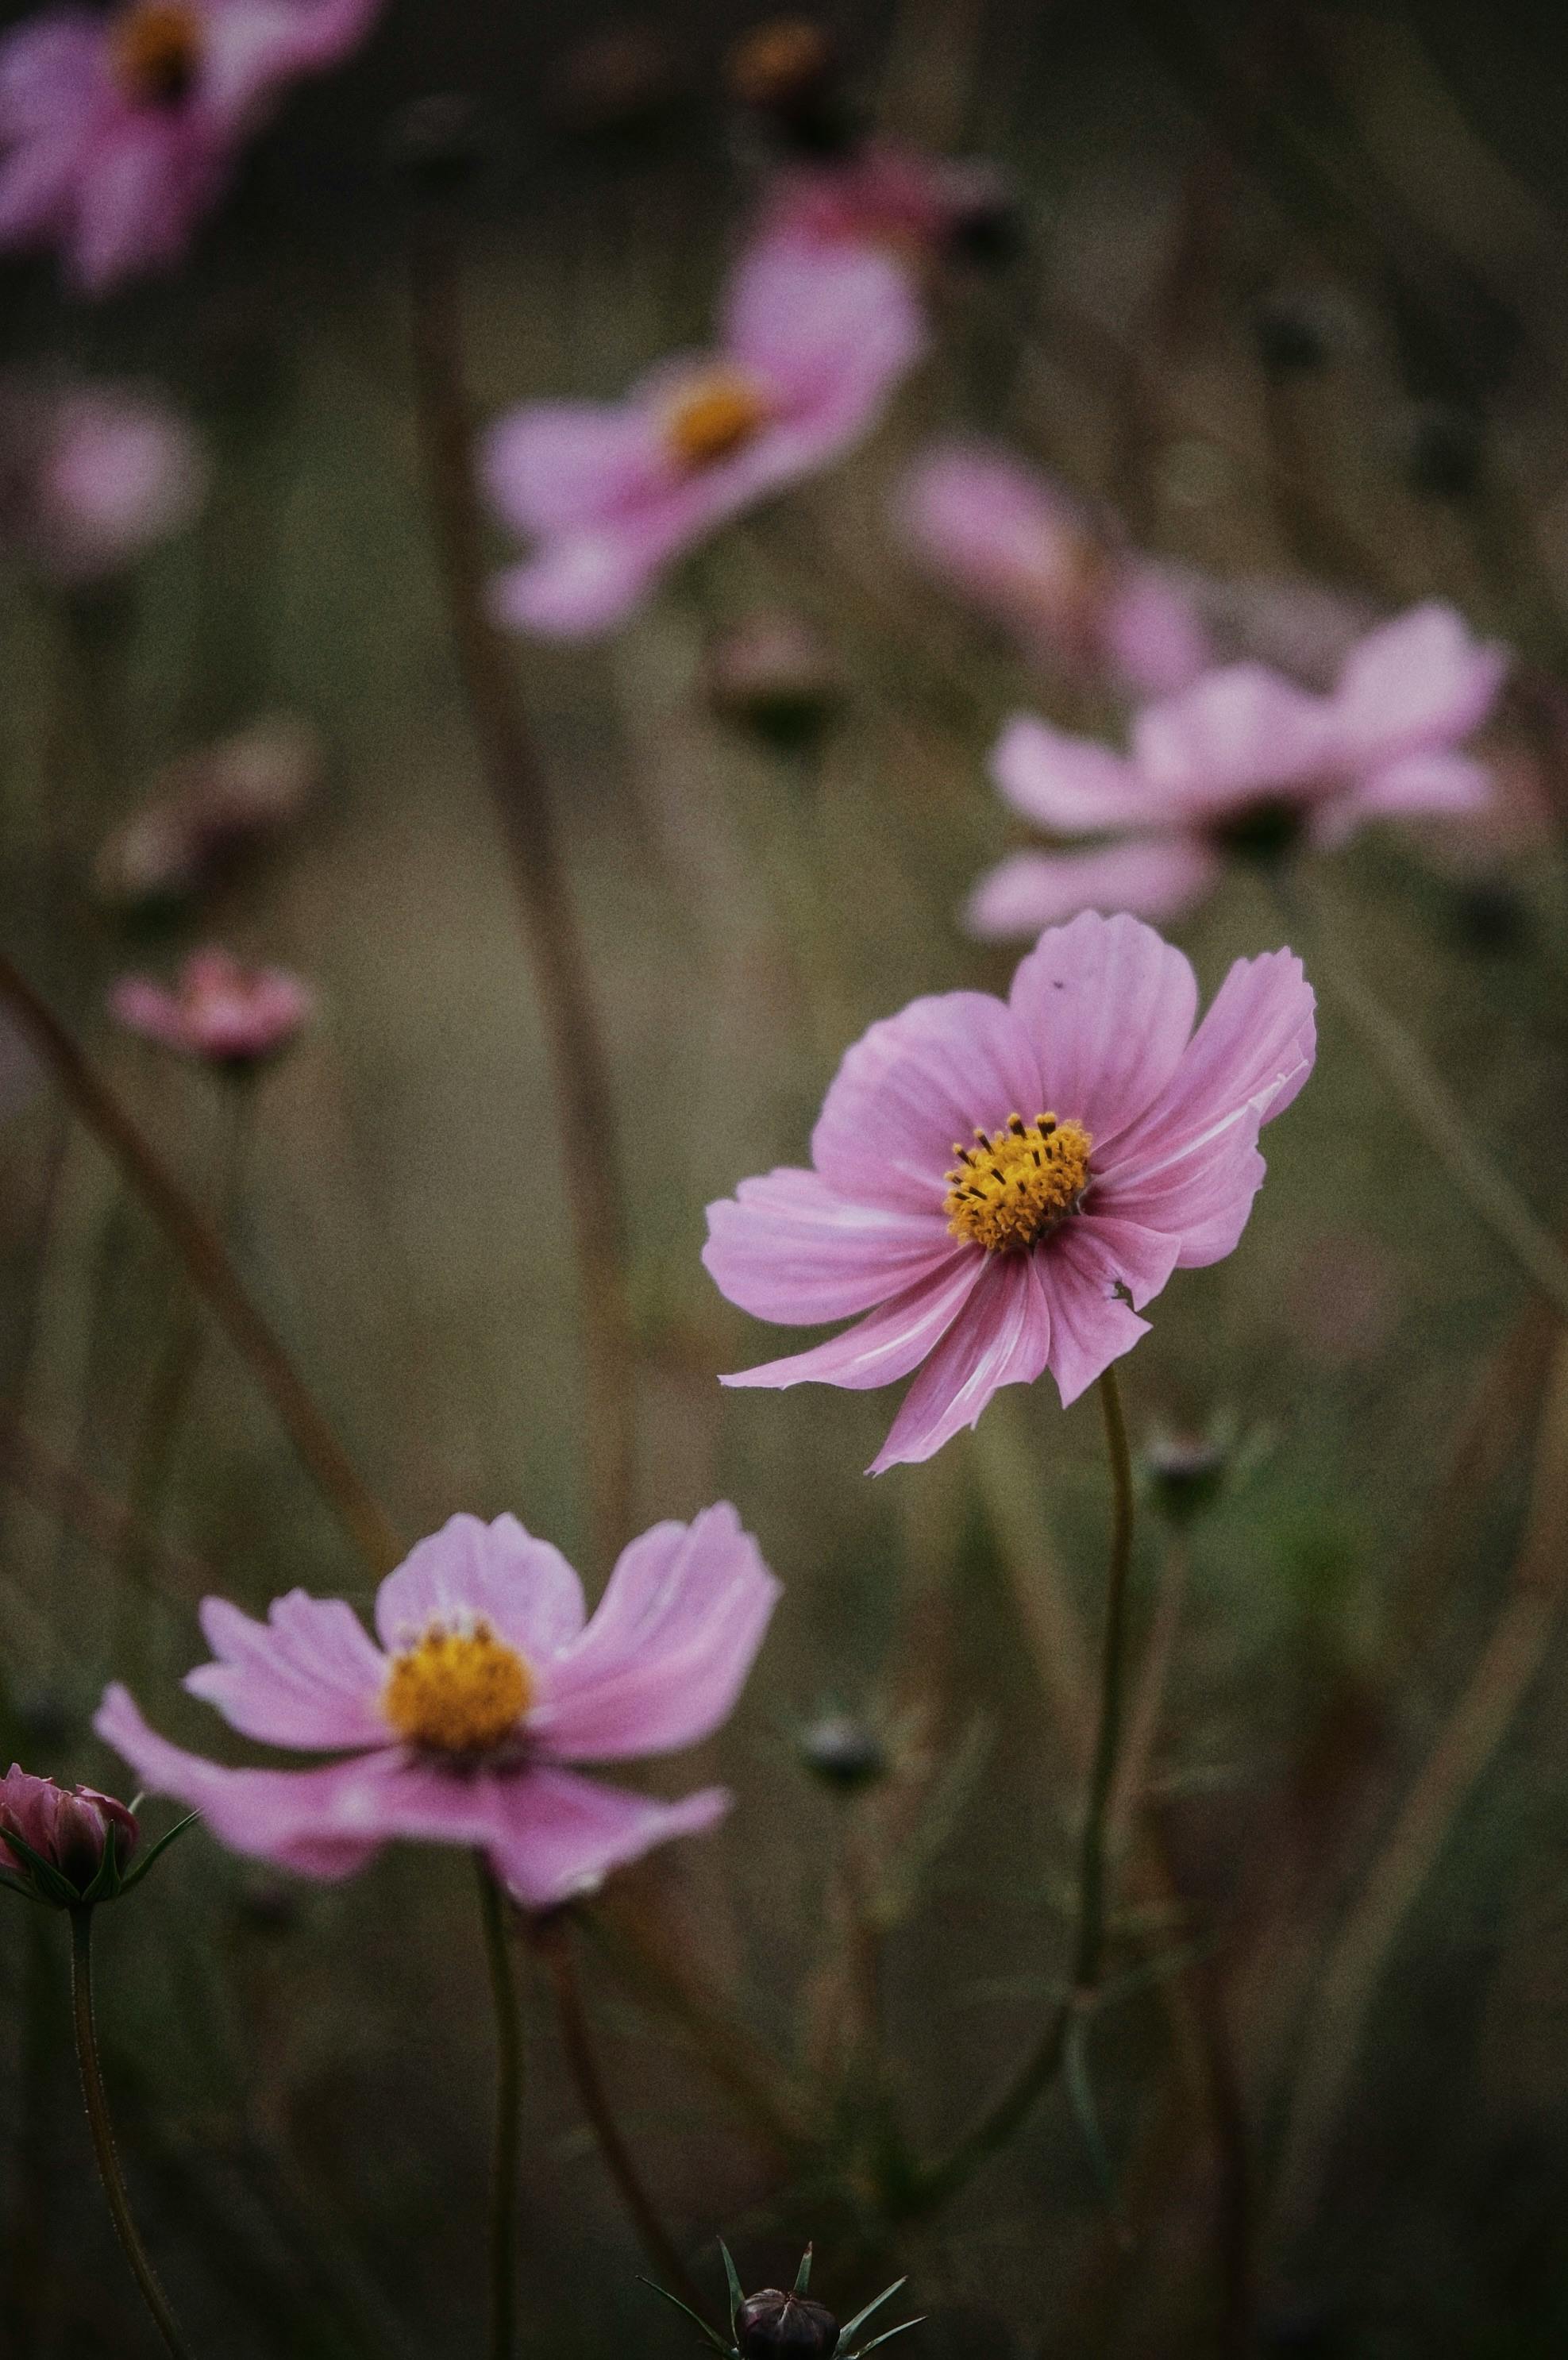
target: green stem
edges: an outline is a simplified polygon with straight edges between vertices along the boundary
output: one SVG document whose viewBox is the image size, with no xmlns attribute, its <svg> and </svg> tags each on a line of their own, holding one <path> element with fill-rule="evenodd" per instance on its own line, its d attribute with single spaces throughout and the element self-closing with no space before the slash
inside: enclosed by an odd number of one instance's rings
<svg viewBox="0 0 1568 2360">
<path fill-rule="evenodd" d="M 520 2119 L 523 2076 L 523 2056 L 517 1990 L 509 1934 L 506 1898 L 483 1854 L 476 1854 L 484 1939 L 495 2027 L 496 2092 L 493 2158 L 490 2234 L 490 2360 L 514 2360 L 517 2345 L 517 2304 L 519 2233 Z"/>
<path fill-rule="evenodd" d="M 1100 1670 L 1097 1721 L 1079 1860 L 1078 1900 L 1068 1989 L 1050 2019 L 1038 2045 L 1007 2089 L 945 2159 L 919 2176 L 907 2201 L 908 2209 L 926 2212 L 943 2202 L 1016 2134 L 1061 2069 L 1073 2022 L 1095 2006 L 1103 1963 L 1106 1919 L 1106 1841 L 1123 1717 L 1127 1649 L 1127 1606 L 1132 1557 L 1134 1483 L 1126 1422 L 1113 1363 L 1103 1371 L 1098 1385 L 1113 1490 L 1113 1520 Z"/>
<path fill-rule="evenodd" d="M 98 2166 L 118 2238 L 151 2316 L 173 2360 L 191 2360 L 191 2354 L 135 2225 L 117 2158 L 99 2061 L 94 2021 L 92 1971 L 92 1905 L 71 1909 L 71 1996 L 76 2048 L 88 2120 Z"/>
</svg>

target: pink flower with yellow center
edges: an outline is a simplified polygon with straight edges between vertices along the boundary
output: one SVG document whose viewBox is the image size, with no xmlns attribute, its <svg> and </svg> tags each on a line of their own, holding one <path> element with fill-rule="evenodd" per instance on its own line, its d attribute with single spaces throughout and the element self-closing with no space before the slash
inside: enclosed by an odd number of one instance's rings
<svg viewBox="0 0 1568 2360">
<path fill-rule="evenodd" d="M 283 969 L 248 965 L 218 947 L 191 954 L 172 988 L 143 976 L 122 977 L 109 994 L 110 1012 L 122 1026 L 187 1056 L 215 1065 L 247 1066 L 278 1053 L 293 1039 L 313 1013 L 314 997 L 303 980 Z"/>
<path fill-rule="evenodd" d="M 274 1602 L 264 1623 L 213 1597 L 203 1602 L 201 1622 L 215 1657 L 184 1682 L 245 1736 L 278 1746 L 343 1754 L 344 1759 L 310 1769 L 227 1768 L 170 1744 L 148 1727 L 123 1686 L 108 1689 L 94 1725 L 150 1790 L 181 1798 L 231 1848 L 324 1880 L 352 1874 L 393 1838 L 477 1847 L 522 1906 L 546 1909 L 597 1885 L 608 1872 L 674 1837 L 711 1828 L 729 1806 L 725 1791 L 710 1787 L 671 1804 L 583 1776 L 572 1765 L 686 1748 L 712 1735 L 734 1709 L 780 1590 L 733 1507 L 721 1502 L 686 1524 L 660 1523 L 624 1549 L 596 1612 L 587 1620 L 580 1581 L 561 1554 L 506 1514 L 489 1524 L 463 1513 L 417 1546 L 377 1591 L 374 1640 L 348 1604 L 294 1591 Z"/>
<path fill-rule="evenodd" d="M 380 0 L 123 0 L 102 14 L 75 6 L 46 11 L 10 31 L 0 43 L 0 247 L 58 246 L 75 287 L 90 296 L 180 258 L 197 221 L 222 194 L 234 153 L 289 82 L 334 64 L 357 44 L 376 14 Z"/>
<path fill-rule="evenodd" d="M 860 1315 L 847 1330 L 810 1350 L 724 1378 L 733 1386 L 786 1387 L 807 1380 L 866 1390 L 917 1374 L 871 1471 L 927 1458 L 979 1415 L 1000 1385 L 1035 1381 L 1049 1366 L 1068 1404 L 1148 1329 L 1139 1311 L 1179 1269 L 1208 1265 L 1236 1245 L 1266 1169 L 1256 1146 L 1261 1125 L 1290 1104 L 1315 1059 L 1314 1000 L 1298 959 L 1286 949 L 1236 963 L 1195 1032 L 1196 983 L 1187 958 L 1133 917 L 1085 914 L 1042 938 L 1018 969 L 1007 1001 L 971 990 L 922 999 L 874 1027 L 846 1054 L 812 1134 L 812 1169 L 778 1168 L 711 1207 L 704 1262 L 725 1295 L 758 1317 L 804 1326 Z"/>
<path fill-rule="evenodd" d="M 1145 707 L 1135 719 L 1127 757 L 1025 716 L 1009 722 L 992 754 L 992 771 L 1004 800 L 1024 816 L 1057 833 L 1116 838 L 1089 850 L 1018 853 L 980 880 L 967 909 L 970 930 L 987 939 L 1023 937 L 1083 908 L 1115 904 L 1164 922 L 1181 914 L 1216 883 L 1232 856 L 1279 857 L 1301 840 L 1330 849 L 1369 820 L 1470 815 L 1491 799 L 1487 767 L 1459 748 L 1491 712 L 1510 659 L 1503 647 L 1476 640 L 1453 609 L 1432 601 L 1367 632 L 1346 655 L 1330 694 L 1316 695 L 1260 663 L 1241 663 L 1210 672 L 1183 692 Z"/>
<path fill-rule="evenodd" d="M 771 242 L 746 256 L 731 281 L 717 352 L 663 362 L 618 403 L 570 401 L 530 404 L 499 420 L 487 437 L 481 465 L 490 502 L 506 528 L 536 544 L 530 558 L 497 577 L 494 595 L 498 618 L 514 628 L 565 639 L 604 634 L 624 620 L 665 567 L 737 514 L 841 455 L 872 426 L 894 385 L 922 353 L 922 316 L 900 270 L 881 256 L 854 249 L 825 251 Z"/>
</svg>

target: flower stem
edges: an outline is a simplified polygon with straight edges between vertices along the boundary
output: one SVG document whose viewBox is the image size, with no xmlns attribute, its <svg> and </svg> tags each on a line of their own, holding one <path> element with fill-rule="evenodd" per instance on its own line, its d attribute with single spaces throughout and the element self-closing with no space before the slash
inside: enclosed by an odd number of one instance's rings
<svg viewBox="0 0 1568 2360">
<path fill-rule="evenodd" d="M 98 2055 L 93 2010 L 92 1956 L 93 1906 L 71 1909 L 71 1995 L 76 2049 L 93 2145 L 117 2236 L 148 2310 L 169 2353 L 178 2360 L 191 2360 L 191 2354 L 135 2224 L 117 2158 Z"/>
<path fill-rule="evenodd" d="M 517 2345 L 517 2308 L 519 2228 L 520 2120 L 523 2077 L 523 2057 L 517 1989 L 507 1921 L 507 1901 L 484 1854 L 476 1854 L 485 1947 L 495 2027 L 496 2078 L 490 2230 L 490 2360 L 514 2360 Z"/>
<path fill-rule="evenodd" d="M 433 534 L 440 555 L 458 663 L 510 861 L 546 1036 L 562 1164 L 572 1177 L 567 1192 L 579 1277 L 588 1404 L 585 1424 L 595 1546 L 607 1568 L 632 1530 L 635 1467 L 634 1339 L 626 1296 L 625 1218 L 609 1065 L 594 1006 L 588 962 L 566 878 L 544 777 L 506 650 L 486 611 L 483 525 L 474 477 L 471 420 L 463 383 L 461 286 L 451 224 L 433 206 L 417 226 L 411 252 L 411 333 L 418 422 Z"/>
<path fill-rule="evenodd" d="M 908 2210 L 926 2212 L 944 2202 L 986 2158 L 1008 2143 L 1061 2070 L 1074 2021 L 1095 2006 L 1102 1971 L 1106 1923 L 1106 1841 L 1122 1724 L 1127 1649 L 1127 1604 L 1132 1557 L 1134 1484 L 1126 1423 L 1113 1364 L 1103 1371 L 1098 1385 L 1113 1489 L 1113 1519 L 1094 1741 L 1079 1858 L 1078 1897 L 1068 1989 L 1051 2017 L 1038 2045 L 1007 2089 L 945 2159 L 918 2176 L 908 2198 Z"/>
<path fill-rule="evenodd" d="M 87 1059 L 71 1033 L 11 959 L 0 952 L 0 1000 L 54 1075 L 78 1115 L 113 1158 L 182 1262 L 188 1276 L 268 1395 L 299 1456 L 372 1569 L 379 1575 L 391 1569 L 404 1554 L 397 1535 L 308 1392 L 279 1340 L 245 1289 L 216 1229 L 176 1180 L 132 1116 Z"/>
<path fill-rule="evenodd" d="M 669 2289 L 701 2316 L 705 2315 L 704 2296 L 693 2280 L 641 2179 L 615 2120 L 592 2046 L 571 1924 L 559 1915 L 540 1922 L 534 1938 L 553 1987 L 564 2059 L 606 2168 L 654 2269 Z"/>
</svg>

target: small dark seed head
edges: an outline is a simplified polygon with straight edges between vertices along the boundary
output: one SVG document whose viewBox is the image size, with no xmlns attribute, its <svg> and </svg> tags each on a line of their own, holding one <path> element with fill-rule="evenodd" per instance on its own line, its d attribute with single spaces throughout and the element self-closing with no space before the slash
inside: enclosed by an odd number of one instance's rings
<svg viewBox="0 0 1568 2360">
<path fill-rule="evenodd" d="M 767 2288 L 749 2297 L 739 2308 L 735 2323 L 737 2353 L 746 2360 L 828 2360 L 839 2343 L 839 2322 L 822 2304 L 795 2293 Z"/>
<path fill-rule="evenodd" d="M 874 1784 L 886 1775 L 889 1767 L 887 1747 L 877 1732 L 848 1714 L 830 1714 L 807 1726 L 799 1738 L 799 1754 L 806 1767 L 824 1784 L 840 1791 L 851 1791 Z"/>
</svg>

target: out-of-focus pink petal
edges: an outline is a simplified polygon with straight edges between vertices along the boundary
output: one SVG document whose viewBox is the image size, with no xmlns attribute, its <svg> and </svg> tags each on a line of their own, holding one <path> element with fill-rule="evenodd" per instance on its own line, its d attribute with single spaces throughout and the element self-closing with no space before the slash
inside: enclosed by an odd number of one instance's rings
<svg viewBox="0 0 1568 2360">
<path fill-rule="evenodd" d="M 43 445 L 30 486 L 24 536 L 30 559 L 56 579 L 82 582 L 114 571 L 189 520 L 200 504 L 208 479 L 204 456 L 187 421 L 163 405 L 133 390 L 86 385 L 65 392 L 50 402 L 44 426 Z"/>
<path fill-rule="evenodd" d="M 184 1687 L 216 1708 L 233 1727 L 248 1736 L 278 1745 L 313 1749 L 382 1747 L 389 1743 L 389 1730 L 378 1706 L 388 1666 L 345 1601 L 315 1600 L 299 1589 L 273 1601 L 266 1622 L 256 1621 L 217 1596 L 202 1601 L 201 1629 L 217 1660 L 188 1673 Z"/>
<path fill-rule="evenodd" d="M 896 1464 L 924 1461 L 963 1427 L 973 1427 L 996 1390 L 1007 1383 L 1034 1382 L 1046 1365 L 1051 1336 L 1051 1322 L 1040 1257 L 1029 1254 L 990 1256 L 966 1304 L 920 1371 L 869 1472 L 877 1474 Z"/>
<path fill-rule="evenodd" d="M 1449 747 L 1471 734 L 1488 716 L 1511 659 L 1504 646 L 1475 640 L 1456 611 L 1439 602 L 1428 602 L 1368 632 L 1345 660 L 1331 705 L 1343 768 L 1388 761 L 1399 756 Z"/>
<path fill-rule="evenodd" d="M 1485 808 L 1495 799 L 1493 774 L 1487 764 L 1460 753 L 1434 750 L 1406 755 L 1375 769 L 1359 780 L 1344 803 L 1345 814 L 1352 822 L 1361 819 L 1461 815 Z"/>
<path fill-rule="evenodd" d="M 863 421 L 896 379 L 921 355 L 926 344 L 925 322 L 907 275 L 895 262 L 866 246 L 815 246 L 791 238 L 766 239 L 742 258 L 733 277 L 724 301 L 725 345 L 735 355 L 789 392 L 795 406 L 832 414 L 843 428 Z"/>
<path fill-rule="evenodd" d="M 1088 541 L 1081 508 L 1048 479 L 982 444 L 952 443 L 936 445 L 911 467 L 898 492 L 896 514 L 903 534 L 918 555 L 976 602 L 1013 623 L 1058 613 L 1080 595 Z"/>
<path fill-rule="evenodd" d="M 1094 1143 L 1091 1169 L 1099 1169 L 1108 1149 L 1170 1083 L 1192 1034 L 1197 1002 L 1196 978 L 1185 956 L 1130 914 L 1105 918 L 1086 911 L 1066 926 L 1049 930 L 1017 971 L 1011 990 L 1011 1007 L 1037 1050 L 1045 1096 L 1041 1105 L 1062 1120 L 1075 1120 L 1087 1126 Z"/>
<path fill-rule="evenodd" d="M 432 1623 L 461 1630 L 483 1619 L 496 1635 L 535 1664 L 556 1654 L 577 1635 L 583 1624 L 584 1604 L 579 1578 L 557 1548 L 529 1535 L 515 1516 L 505 1514 L 489 1523 L 469 1513 L 454 1514 L 439 1532 L 419 1542 L 380 1586 L 376 1601 L 376 1627 L 383 1644 L 390 1652 L 412 1644 Z"/>
<path fill-rule="evenodd" d="M 124 1028 L 172 1047 L 185 1047 L 185 1023 L 177 996 L 145 977 L 128 976 L 118 979 L 110 989 L 107 1002 L 111 1016 Z"/>
<path fill-rule="evenodd" d="M 703 1512 L 689 1526 L 672 1522 L 655 1526 L 623 1550 L 600 1606 L 582 1634 L 544 1669 L 539 1700 L 528 1717 L 528 1737 L 554 1760 L 610 1759 L 692 1744 L 710 1735 L 733 1710 L 781 1590 L 732 1505 L 721 1503 Z"/>
<path fill-rule="evenodd" d="M 598 524 L 662 486 L 670 473 L 646 403 L 540 402 L 509 411 L 489 428 L 480 446 L 479 465 L 483 486 L 498 518 L 520 536 L 549 534 Z"/>
<path fill-rule="evenodd" d="M 1178 823 L 1181 814 L 1163 810 L 1130 764 L 1094 740 L 1071 736 L 1029 716 L 1017 716 L 1006 726 L 989 759 L 990 774 L 1006 802 L 1023 815 L 1050 829 L 1071 835 Z"/>
<path fill-rule="evenodd" d="M 838 1337 L 804 1352 L 720 1378 L 729 1387 L 784 1389 L 802 1382 L 822 1382 L 857 1390 L 873 1389 L 908 1375 L 934 1347 L 955 1318 L 982 1276 L 986 1258 L 981 1250 L 954 1242 L 952 1267 L 914 1284 Z"/>
<path fill-rule="evenodd" d="M 878 1022 L 847 1052 L 828 1091 L 812 1138 L 813 1163 L 831 1186 L 843 1196 L 921 1213 L 941 1210 L 954 1142 L 967 1142 L 976 1129 L 991 1130 L 1017 1110 L 1028 1120 L 1044 1109 L 1039 1060 L 1028 1033 L 1007 1004 L 990 995 L 969 991 L 918 999 L 895 1017 Z"/>
<path fill-rule="evenodd" d="M 980 880 L 964 912 L 966 929 L 982 940 L 1029 938 L 1084 910 L 1128 912 L 1153 921 L 1169 921 L 1189 911 L 1217 881 L 1221 865 L 1217 854 L 1198 836 L 1144 837 L 1083 852 L 1056 855 L 1025 852 L 1010 857 Z"/>
<path fill-rule="evenodd" d="M 702 1259 L 726 1297 L 756 1317 L 800 1326 L 855 1316 L 948 1261 L 953 1244 L 942 1212 L 907 1213 L 836 1196 L 816 1172 L 783 1167 L 740 1184 L 735 1197 L 708 1206 L 709 1234 Z"/>
<path fill-rule="evenodd" d="M 145 111 L 126 113 L 101 140 L 79 182 L 71 263 L 73 277 L 84 292 L 96 295 L 135 273 L 169 263 L 179 254 L 195 213 L 211 201 L 222 178 L 223 158 L 192 135 L 182 120 Z"/>
<path fill-rule="evenodd" d="M 1220 811 L 1260 791 L 1321 789 L 1332 768 L 1337 740 L 1332 706 L 1260 664 L 1239 664 L 1210 673 L 1181 694 L 1145 708 L 1135 719 L 1132 734 L 1133 765 L 1146 785 L 1149 807 L 1158 811 L 1162 797 L 1178 812 Z"/>
<path fill-rule="evenodd" d="M 663 546 L 606 530 L 547 539 L 534 559 L 495 574 L 490 586 L 491 606 L 496 620 L 505 628 L 564 639 L 593 638 L 611 629 L 629 615 L 649 584 L 665 552 Z"/>
<path fill-rule="evenodd" d="M 379 11 L 381 0 L 211 0 L 203 13 L 203 49 L 198 101 L 202 115 L 221 136 L 232 137 L 254 125 L 278 86 L 300 75 L 330 67 L 357 45 Z"/>
<path fill-rule="evenodd" d="M 0 164 L 0 246 L 9 246 L 34 243 L 57 229 L 66 215 L 78 168 L 78 148 L 71 136 L 50 131 L 15 147 Z"/>
<path fill-rule="evenodd" d="M 1117 1290 L 1122 1278 L 1116 1255 L 1092 1222 L 1083 1220 L 1068 1225 L 1045 1265 L 1043 1278 L 1051 1320 L 1049 1362 L 1064 1407 L 1069 1406 L 1112 1362 L 1130 1349 L 1149 1327 L 1128 1307 Z"/>
<path fill-rule="evenodd" d="M 673 1838 L 706 1831 L 726 1814 L 731 1797 L 723 1788 L 708 1788 L 671 1804 L 560 1770 L 539 1768 L 500 1790 L 497 1833 L 487 1850 L 497 1874 L 522 1907 L 543 1911 L 596 1888 L 609 1873 Z"/>
<path fill-rule="evenodd" d="M 1153 561 L 1127 561 L 1105 602 L 1101 628 L 1106 665 L 1135 697 L 1163 698 L 1186 689 L 1214 663 L 1214 647 L 1190 585 L 1174 571 Z"/>
<path fill-rule="evenodd" d="M 50 131 L 70 131 L 91 127 L 93 98 L 100 89 L 103 38 L 102 17 L 83 8 L 42 12 L 8 30 L 0 41 L 0 140 L 21 143 Z"/>
<path fill-rule="evenodd" d="M 1164 1091 L 1118 1145 L 1113 1171 L 1119 1188 L 1128 1186 L 1137 1175 L 1150 1176 L 1169 1160 L 1185 1155 L 1198 1143 L 1233 1128 L 1249 1109 L 1265 1121 L 1286 1109 L 1307 1078 L 1315 1055 L 1315 999 L 1294 953 L 1281 950 L 1235 962 Z"/>
</svg>

